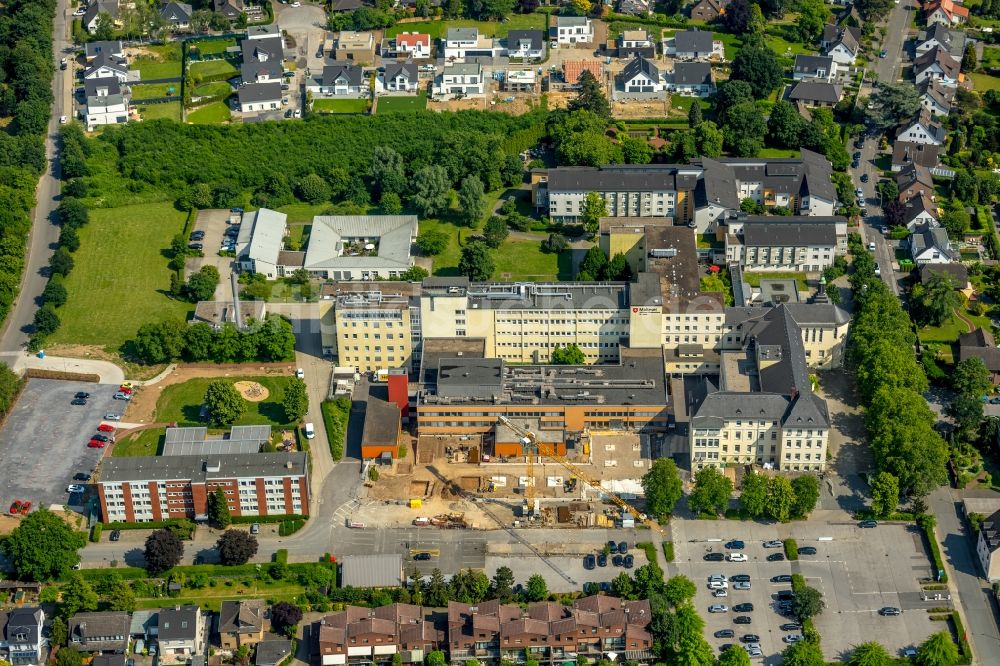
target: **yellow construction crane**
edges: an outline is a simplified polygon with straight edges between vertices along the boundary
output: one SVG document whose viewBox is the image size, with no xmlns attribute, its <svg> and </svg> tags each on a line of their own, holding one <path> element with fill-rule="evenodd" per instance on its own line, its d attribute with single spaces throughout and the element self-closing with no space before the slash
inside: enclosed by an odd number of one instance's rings
<svg viewBox="0 0 1000 666">
<path fill-rule="evenodd" d="M 534 433 L 513 423 L 510 419 L 501 415 L 498 420 L 517 434 L 521 439 L 522 448 L 527 458 L 527 480 L 525 492 L 528 511 L 534 511 L 535 495 L 534 480 L 534 457 L 543 455 L 547 458 L 559 463 L 578 479 L 606 495 L 609 500 L 621 509 L 630 513 L 639 521 L 664 536 L 664 530 L 657 522 L 638 510 L 615 493 L 601 486 L 601 483 L 565 457 L 552 452 L 541 455 L 537 442 L 537 438 Z"/>
</svg>

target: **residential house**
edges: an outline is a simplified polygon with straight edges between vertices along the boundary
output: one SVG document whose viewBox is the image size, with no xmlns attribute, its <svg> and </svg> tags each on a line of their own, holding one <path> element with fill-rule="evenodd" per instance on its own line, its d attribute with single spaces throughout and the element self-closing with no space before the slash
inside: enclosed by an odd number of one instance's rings
<svg viewBox="0 0 1000 666">
<path fill-rule="evenodd" d="M 578 85 L 580 77 L 584 71 L 590 72 L 596 80 L 601 81 L 601 65 L 599 60 L 569 60 L 563 62 L 562 72 L 564 82 L 570 86 L 574 86 Z"/>
<path fill-rule="evenodd" d="M 281 108 L 282 96 L 281 84 L 277 82 L 270 82 L 266 83 L 253 83 L 240 86 L 237 91 L 238 102 L 240 111 L 244 113 L 279 110 Z"/>
<path fill-rule="evenodd" d="M 560 45 L 570 44 L 587 43 L 592 42 L 594 38 L 593 25 L 591 19 L 587 17 L 565 16 L 557 16 L 556 23 L 551 29 L 551 37 Z"/>
<path fill-rule="evenodd" d="M 800 81 L 794 85 L 789 94 L 790 101 L 813 107 L 833 107 L 843 98 L 843 89 L 842 85 L 819 81 Z"/>
<path fill-rule="evenodd" d="M 363 65 L 372 64 L 374 57 L 374 40 L 371 32 L 341 31 L 335 43 L 333 59 L 343 61 L 349 60 L 357 64 Z"/>
<path fill-rule="evenodd" d="M 93 79 L 84 79 L 84 95 L 87 106 L 83 112 L 85 118 L 88 131 L 93 131 L 97 126 L 111 124 L 120 124 L 128 121 L 129 112 L 128 99 L 123 95 L 120 81 L 114 77 Z"/>
<path fill-rule="evenodd" d="M 969 13 L 969 9 L 958 2 L 954 0 L 931 0 L 924 3 L 923 8 L 925 15 L 925 20 L 928 26 L 939 24 L 946 26 L 951 26 L 963 24 L 968 21 Z"/>
<path fill-rule="evenodd" d="M 277 666 L 280 664 L 292 654 L 292 641 L 285 639 L 278 639 L 270 638 L 257 644 L 254 661 L 254 666 Z"/>
<path fill-rule="evenodd" d="M 911 233 L 915 233 L 918 229 L 939 227 L 938 212 L 937 206 L 926 196 L 919 196 L 913 198 L 906 202 L 903 223 Z"/>
<path fill-rule="evenodd" d="M 894 177 L 899 190 L 899 201 L 905 203 L 914 197 L 933 196 L 934 191 L 933 180 L 928 168 L 918 164 L 910 163 L 898 171 Z"/>
<path fill-rule="evenodd" d="M 828 23 L 824 28 L 821 40 L 821 46 L 825 49 L 825 54 L 831 57 L 840 65 L 851 66 L 857 58 L 860 50 L 861 29 L 851 26 L 843 27 Z"/>
<path fill-rule="evenodd" d="M 831 83 L 835 80 L 838 70 L 838 64 L 831 56 L 805 55 L 800 54 L 795 57 L 793 68 L 793 79 L 797 81 L 808 80 L 817 80 Z"/>
<path fill-rule="evenodd" d="M 637 57 L 656 58 L 655 46 L 646 30 L 635 29 L 637 30 L 626 30 L 621 32 L 616 39 L 616 45 L 617 57 L 621 59 L 625 59 Z"/>
<path fill-rule="evenodd" d="M 935 82 L 946 88 L 953 88 L 959 84 L 961 67 L 960 61 L 951 56 L 942 46 L 936 46 L 915 59 L 913 70 L 915 82 L 919 85 L 929 81 Z"/>
<path fill-rule="evenodd" d="M 941 147 L 936 145 L 903 141 L 896 141 L 893 145 L 893 149 L 891 161 L 891 168 L 893 172 L 898 172 L 911 164 L 930 169 L 938 166 Z"/>
<path fill-rule="evenodd" d="M 282 31 L 280 27 L 276 22 L 269 24 L 264 24 L 252 25 L 246 28 L 246 39 L 251 40 L 262 40 L 271 39 L 277 37 L 282 37 Z"/>
<path fill-rule="evenodd" d="M 695 4 L 690 7 L 690 17 L 694 20 L 702 20 L 708 22 L 715 21 L 725 12 L 725 8 L 729 3 L 725 0 L 698 0 Z"/>
<path fill-rule="evenodd" d="M 237 21 L 247 8 L 242 0 L 213 0 L 213 5 L 214 11 L 224 14 L 229 21 Z"/>
<path fill-rule="evenodd" d="M 119 18 L 120 14 L 119 4 L 117 0 L 97 0 L 91 2 L 87 7 L 84 14 L 81 18 L 81 22 L 86 31 L 92 34 L 97 30 L 99 20 L 102 15 L 106 15 L 112 20 L 116 27 L 120 26 Z"/>
<path fill-rule="evenodd" d="M 119 82 L 123 83 L 128 80 L 128 64 L 124 57 L 115 56 L 107 52 L 101 52 L 93 58 L 87 67 L 84 73 L 84 80 L 91 79 L 116 78 Z"/>
<path fill-rule="evenodd" d="M 333 13 L 342 13 L 354 11 L 364 6 L 363 0 L 333 0 L 330 11 Z M 432 2 L 431 5 L 436 4 Z"/>
<path fill-rule="evenodd" d="M 927 78 L 918 88 L 921 94 L 920 99 L 921 105 L 935 116 L 942 117 L 947 116 L 950 112 L 955 92 L 955 88 L 948 88 L 943 86 L 935 78 Z"/>
<path fill-rule="evenodd" d="M 0 627 L 3 639 L 0 643 L 0 648 L 4 648 L 5 658 L 14 666 L 36 666 L 43 663 L 43 647 L 47 645 L 47 639 L 43 637 L 43 628 L 45 621 L 44 611 L 39 607 L 23 607 L 0 613 Z"/>
<path fill-rule="evenodd" d="M 503 51 L 499 41 L 479 34 L 478 29 L 474 28 L 449 28 L 443 41 L 443 56 L 447 62 L 464 62 L 476 58 L 491 58 L 498 57 Z"/>
<path fill-rule="evenodd" d="M 619 0 L 618 5 L 618 13 L 633 16 L 644 16 L 650 13 L 650 9 L 648 0 Z"/>
<path fill-rule="evenodd" d="M 922 143 L 940 146 L 944 143 L 946 132 L 940 123 L 933 120 L 930 112 L 923 107 L 918 113 L 916 117 L 900 126 L 895 135 L 895 139 L 915 143 Z"/>
<path fill-rule="evenodd" d="M 241 79 L 244 84 L 277 82 L 281 84 L 283 73 L 283 63 L 280 61 L 271 60 L 264 62 L 254 60 L 241 64 Z"/>
<path fill-rule="evenodd" d="M 978 532 L 976 550 L 984 576 L 991 583 L 1000 580 L 1000 510 L 983 519 Z"/>
<path fill-rule="evenodd" d="M 158 643 L 160 658 L 168 661 L 184 661 L 192 657 L 206 654 L 205 635 L 205 619 L 198 606 L 190 605 L 159 609 L 159 618 Z"/>
<path fill-rule="evenodd" d="M 921 282 L 926 284 L 934 274 L 941 274 L 945 275 L 950 279 L 956 290 L 961 291 L 966 291 L 972 288 L 969 279 L 969 272 L 968 267 L 961 263 L 951 263 L 949 264 L 929 264 L 922 266 L 919 272 L 919 277 Z"/>
<path fill-rule="evenodd" d="M 132 613 L 129 631 L 130 636 L 134 639 L 141 639 L 147 642 L 155 639 L 158 633 L 159 611 L 155 610 L 137 610 Z"/>
<path fill-rule="evenodd" d="M 129 628 L 130 624 L 130 615 L 126 612 L 108 611 L 110 612 L 91 612 L 77 613 L 70 619 L 68 627 L 69 641 L 69 646 L 81 652 L 102 653 L 126 653 L 130 640 Z"/>
<path fill-rule="evenodd" d="M 538 80 L 535 70 L 513 70 L 509 69 L 504 73 L 503 87 L 505 91 L 510 92 L 532 93 L 537 92 Z"/>
<path fill-rule="evenodd" d="M 506 39 L 508 57 L 524 60 L 544 60 L 546 53 L 546 44 L 545 35 L 542 30 L 510 30 Z"/>
<path fill-rule="evenodd" d="M 378 80 L 381 84 L 383 90 L 389 92 L 399 92 L 414 93 L 419 89 L 419 74 L 417 65 L 412 63 L 387 63 L 379 73 Z"/>
<path fill-rule="evenodd" d="M 477 63 L 447 64 L 435 83 L 436 94 L 442 96 L 476 96 L 485 94 L 485 81 L 482 66 Z"/>
<path fill-rule="evenodd" d="M 715 40 L 712 32 L 694 29 L 677 32 L 673 37 L 664 40 L 664 54 L 673 56 L 679 60 L 707 62 L 713 60 L 724 60 L 724 46 L 721 41 Z"/>
<path fill-rule="evenodd" d="M 664 90 L 663 76 L 653 61 L 643 57 L 636 57 L 626 64 L 619 77 L 622 87 L 626 93 L 658 93 Z"/>
<path fill-rule="evenodd" d="M 940 46 L 956 59 L 960 61 L 964 54 L 967 38 L 964 31 L 950 28 L 943 24 L 934 24 L 919 33 L 915 47 L 915 55 L 919 56 L 936 47 Z"/>
<path fill-rule="evenodd" d="M 920 266 L 927 264 L 940 264 L 960 261 L 960 254 L 952 249 L 946 229 L 939 227 L 935 227 L 916 232 L 909 237 L 910 253 L 914 263 Z"/>
<path fill-rule="evenodd" d="M 712 67 L 709 63 L 701 62 L 677 62 L 674 67 L 674 73 L 668 78 L 667 89 L 671 92 L 690 96 L 707 97 L 715 93 L 715 88 Z"/>
<path fill-rule="evenodd" d="M 362 68 L 350 62 L 336 62 L 324 66 L 320 74 L 312 77 L 307 83 L 306 90 L 315 96 L 328 97 L 357 97 L 367 94 L 368 88 Z M 416 65 L 409 65 L 416 71 Z"/>
<path fill-rule="evenodd" d="M 316 663 L 331 665 L 353 663 L 363 660 L 374 661 L 388 660 L 397 654 L 402 658 L 403 663 L 421 663 L 425 654 L 445 646 L 445 632 L 436 630 L 429 611 L 417 606 L 399 603 L 372 609 L 349 606 L 343 611 L 325 616 L 312 625 L 310 633 L 312 639 L 311 652 Z"/>
<path fill-rule="evenodd" d="M 241 601 L 222 601 L 218 621 L 218 631 L 222 650 L 235 650 L 244 645 L 251 646 L 258 644 L 264 639 L 264 621 L 265 605 L 263 600 L 256 599 Z"/>
<path fill-rule="evenodd" d="M 971 332 L 960 335 L 958 341 L 958 362 L 971 358 L 978 358 L 982 360 L 990 374 L 991 381 L 995 384 L 1000 383 L 1000 351 L 991 332 L 980 327 Z"/>
<path fill-rule="evenodd" d="M 125 54 L 123 44 L 121 40 L 113 40 L 111 41 L 102 41 L 88 42 L 85 46 L 85 58 L 88 63 L 92 62 L 96 57 L 102 54 L 107 54 L 115 58 L 125 60 Z"/>
<path fill-rule="evenodd" d="M 190 23 L 193 13 L 192 6 L 186 3 L 178 2 L 172 0 L 163 4 L 160 10 L 160 16 L 172 30 L 186 30 L 190 28 Z"/>
<path fill-rule="evenodd" d="M 409 32 L 403 32 L 395 37 L 394 42 L 394 52 L 398 54 L 403 54 L 415 59 L 426 59 L 432 56 L 431 38 L 429 34 L 425 33 Z"/>
<path fill-rule="evenodd" d="M 241 77 L 244 84 L 255 83 L 266 83 L 281 82 L 283 73 L 284 47 L 283 39 L 280 35 L 257 36 L 249 37 L 242 42 L 242 54 Z"/>
</svg>

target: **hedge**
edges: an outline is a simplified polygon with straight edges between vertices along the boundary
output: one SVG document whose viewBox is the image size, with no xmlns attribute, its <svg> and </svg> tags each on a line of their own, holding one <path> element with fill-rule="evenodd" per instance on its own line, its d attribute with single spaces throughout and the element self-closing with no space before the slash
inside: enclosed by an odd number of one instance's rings
<svg viewBox="0 0 1000 666">
<path fill-rule="evenodd" d="M 320 403 L 332 457 L 334 461 L 339 461 L 343 458 L 344 446 L 350 413 L 351 403 L 349 398 L 341 397 L 331 401 L 325 401 Z"/>
<path fill-rule="evenodd" d="M 964 665 L 971 664 L 973 656 L 970 643 L 967 638 L 964 625 L 957 611 L 952 611 L 951 615 L 951 619 L 954 625 L 958 641 L 958 646 L 961 657 L 958 663 Z"/>
<path fill-rule="evenodd" d="M 232 524 L 276 523 L 280 523 L 292 520 L 298 520 L 305 521 L 309 517 L 296 514 L 290 514 L 288 515 L 247 516 L 234 516 L 230 519 Z"/>
<path fill-rule="evenodd" d="M 190 521 L 182 519 L 171 519 L 164 521 L 156 521 L 139 523 L 123 522 L 103 524 L 104 529 L 119 530 L 145 530 L 170 529 L 178 531 L 181 538 L 185 540 L 190 540 L 196 527 L 194 523 Z"/>
<path fill-rule="evenodd" d="M 278 549 L 275 553 L 274 558 L 274 562 L 281 564 L 287 564 L 288 554 L 287 549 Z"/>
<path fill-rule="evenodd" d="M 95 523 L 92 527 L 90 533 L 90 541 L 93 543 L 98 543 L 100 540 L 102 532 L 102 523 Z"/>
<path fill-rule="evenodd" d="M 667 562 L 673 562 L 675 557 L 674 550 L 674 545 L 672 541 L 664 541 L 662 545 L 665 557 Z"/>
<path fill-rule="evenodd" d="M 636 548 L 642 550 L 646 555 L 647 561 L 651 563 L 655 563 L 657 562 L 655 546 L 649 542 L 642 542 L 634 544 Z"/>
<path fill-rule="evenodd" d="M 931 552 L 933 562 L 935 570 L 935 577 L 940 583 L 948 583 L 948 576 L 945 570 L 943 559 L 934 529 L 934 525 L 925 521 L 920 521 Z M 936 577 L 937 572 L 941 572 L 940 578 Z"/>
<path fill-rule="evenodd" d="M 278 534 L 283 537 L 292 535 L 304 526 L 305 522 L 303 519 L 299 518 L 300 519 L 287 520 L 280 523 Z"/>
<path fill-rule="evenodd" d="M 793 538 L 788 538 L 783 541 L 785 555 L 788 560 L 793 561 L 798 560 L 798 549 L 796 540 Z"/>
</svg>

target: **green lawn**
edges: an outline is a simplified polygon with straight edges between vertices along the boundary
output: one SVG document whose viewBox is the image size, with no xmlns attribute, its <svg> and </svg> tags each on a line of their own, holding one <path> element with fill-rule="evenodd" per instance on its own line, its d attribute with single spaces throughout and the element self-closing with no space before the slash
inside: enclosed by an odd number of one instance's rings
<svg viewBox="0 0 1000 666">
<path fill-rule="evenodd" d="M 135 85 L 132 87 L 132 99 L 136 101 L 169 97 L 179 97 L 180 93 L 180 83 Z"/>
<path fill-rule="evenodd" d="M 165 432 L 165 428 L 154 428 L 140 431 L 117 441 L 112 448 L 112 457 L 131 457 L 154 456 L 162 454 Z"/>
<path fill-rule="evenodd" d="M 386 30 L 385 37 L 394 37 L 403 32 L 413 32 L 428 33 L 432 39 L 439 39 L 444 37 L 448 28 L 459 27 L 477 27 L 481 35 L 489 37 L 505 37 L 510 30 L 525 29 L 544 29 L 545 20 L 543 14 L 511 14 L 506 23 L 477 21 L 464 19 L 446 21 L 442 20 L 405 23 L 398 24 Z"/>
<path fill-rule="evenodd" d="M 191 426 L 206 425 L 198 419 L 208 385 L 215 380 L 210 378 L 198 378 L 164 388 L 158 401 L 154 418 L 158 422 L 177 422 L 179 426 Z M 234 425 L 270 425 L 275 428 L 295 426 L 286 422 L 282 401 L 285 388 L 293 377 L 287 376 L 268 376 L 264 377 L 242 377 L 228 378 L 227 381 L 234 382 L 244 380 L 258 382 L 269 391 L 269 395 L 265 400 L 258 402 L 248 402 L 247 410 Z"/>
<path fill-rule="evenodd" d="M 762 279 L 775 279 L 780 280 L 791 279 L 795 279 L 799 290 L 804 291 L 808 290 L 805 273 L 797 272 L 749 272 L 744 274 L 744 278 L 747 283 L 754 287 L 759 287 Z"/>
<path fill-rule="evenodd" d="M 170 284 L 170 273 L 163 250 L 169 247 L 172 237 L 183 231 L 185 214 L 176 210 L 172 203 L 164 202 L 104 209 L 91 209 L 89 224 L 79 231 L 81 246 L 74 256 L 75 266 L 66 281 L 69 301 L 57 310 L 62 324 L 49 340 L 52 345 L 58 343 L 107 346 L 116 352 L 121 344 L 134 336 L 140 325 L 170 317 L 185 318 L 194 306 L 165 296 Z"/>
<path fill-rule="evenodd" d="M 143 120 L 166 119 L 181 122 L 181 102 L 173 102 L 154 104 L 139 106 L 137 108 Z"/>
<path fill-rule="evenodd" d="M 214 77 L 220 75 L 234 76 L 238 73 L 235 67 L 225 60 L 216 60 L 204 62 L 195 62 L 189 66 L 189 75 L 193 78 L 199 78 Z"/>
<path fill-rule="evenodd" d="M 983 93 L 990 90 L 1000 89 L 1000 78 L 986 74 L 976 73 L 973 72 L 968 74 L 973 83 L 974 89 L 978 92 Z"/>
<path fill-rule="evenodd" d="M 987 46 L 983 48 L 983 56 L 979 63 L 983 68 L 988 69 L 1000 66 L 1000 47 L 993 47 Z"/>
<path fill-rule="evenodd" d="M 139 68 L 141 80 L 151 80 L 178 77 L 182 74 L 180 43 L 170 43 L 162 46 L 147 46 L 143 47 L 146 51 L 150 51 L 154 55 L 144 55 L 138 58 L 133 62 L 133 66 Z"/>
<path fill-rule="evenodd" d="M 236 39 L 221 39 L 219 40 L 200 40 L 189 43 L 189 53 L 193 52 L 197 52 L 204 56 L 205 55 L 220 54 L 225 52 L 227 48 L 236 46 Z"/>
<path fill-rule="evenodd" d="M 378 101 L 377 113 L 389 113 L 405 111 L 422 110 L 426 108 L 427 100 L 427 96 L 426 91 L 421 91 L 415 96 L 402 96 L 380 97 Z"/>
<path fill-rule="evenodd" d="M 764 148 L 759 151 L 757 157 L 775 158 L 800 158 L 800 150 L 772 148 Z"/>
<path fill-rule="evenodd" d="M 370 100 L 366 99 L 320 99 L 313 101 L 312 111 L 319 113 L 346 114 L 359 114 L 367 112 L 370 107 Z"/>
<path fill-rule="evenodd" d="M 295 203 L 275 209 L 279 212 L 285 213 L 288 217 L 288 223 L 292 224 L 297 223 L 311 223 L 314 216 L 320 215 L 329 208 L 330 204 L 319 204 Z"/>
<path fill-rule="evenodd" d="M 196 97 L 204 97 L 222 95 L 227 95 L 232 92 L 233 88 L 228 82 L 215 82 L 197 86 L 192 93 Z"/>
<path fill-rule="evenodd" d="M 215 124 L 225 122 L 229 120 L 231 116 L 230 109 L 226 103 L 221 101 L 209 104 L 188 112 L 187 117 L 188 122 L 194 124 Z"/>
</svg>

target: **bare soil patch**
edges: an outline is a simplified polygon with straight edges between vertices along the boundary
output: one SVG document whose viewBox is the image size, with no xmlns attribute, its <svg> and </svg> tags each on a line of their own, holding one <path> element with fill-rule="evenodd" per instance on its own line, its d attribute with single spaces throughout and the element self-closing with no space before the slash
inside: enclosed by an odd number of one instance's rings
<svg viewBox="0 0 1000 666">
<path fill-rule="evenodd" d="M 269 390 L 257 382 L 249 381 L 237 381 L 234 386 L 246 400 L 253 402 L 259 402 L 264 400 L 269 397 Z"/>
</svg>

